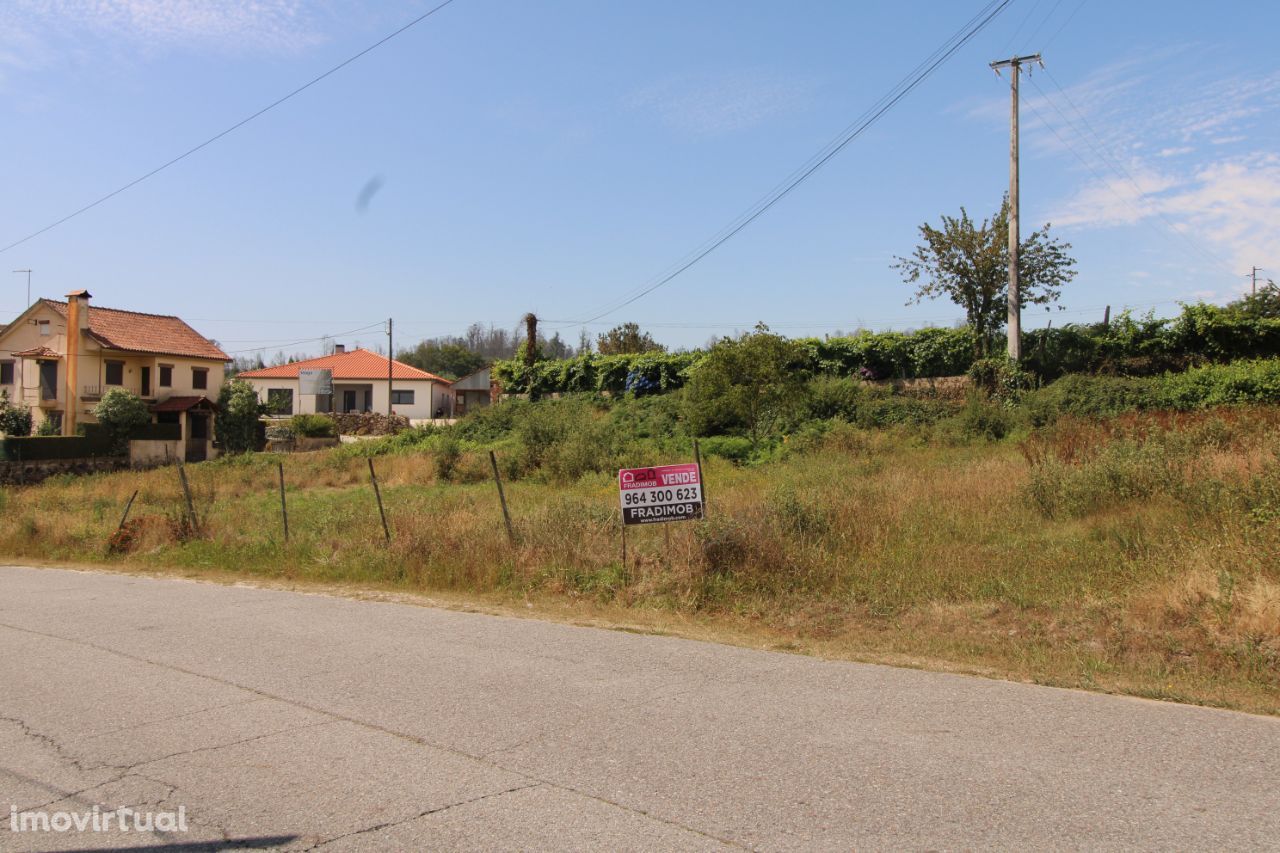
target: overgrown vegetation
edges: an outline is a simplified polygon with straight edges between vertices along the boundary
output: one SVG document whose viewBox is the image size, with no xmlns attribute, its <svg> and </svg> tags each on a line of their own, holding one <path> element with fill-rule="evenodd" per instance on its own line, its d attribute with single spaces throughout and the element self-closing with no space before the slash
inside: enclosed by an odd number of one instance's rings
<svg viewBox="0 0 1280 853">
<path fill-rule="evenodd" d="M 1225 308 L 1190 306 L 1173 322 L 1122 316 L 1108 326 L 1074 327 L 1031 334 L 1024 363 L 975 358 L 971 331 L 939 330 L 791 341 L 764 329 L 718 342 L 706 353 L 594 355 L 574 359 L 504 362 L 496 369 L 507 390 L 531 394 L 477 410 L 452 426 L 409 429 L 405 421 L 370 415 L 337 426 L 392 434 L 299 456 L 237 453 L 187 468 L 195 496 L 195 516 L 187 512 L 173 470 L 52 478 L 39 486 L 6 489 L 0 521 L 0 555 L 395 589 L 463 594 L 502 606 L 547 609 L 658 630 L 675 630 L 832 655 L 921 665 L 1280 713 L 1280 363 L 1274 356 L 1279 320 L 1257 301 Z M 626 565 L 620 556 L 616 469 L 692 459 L 698 442 L 711 500 L 705 520 L 629 534 Z M 235 382 L 225 385 L 223 410 L 257 423 L 258 399 Z M 285 465 L 291 534 L 287 545 L 278 526 L 277 463 Z M 368 477 L 369 458 L 376 467 L 393 533 L 386 544 Z M 506 485 L 516 542 L 507 541 L 489 453 Z M 331 431 L 331 417 L 297 416 L 286 431 L 290 437 Z M 136 488 L 139 494 L 129 526 L 117 530 L 120 507 Z M 877 382 L 968 371 L 965 379 Z M 540 341 L 531 317 L 526 340 Z"/>
<path fill-rule="evenodd" d="M 620 563 L 615 467 L 690 458 L 691 434 L 684 395 L 514 401 L 479 411 L 451 428 L 421 429 L 306 455 L 246 454 L 190 467 L 199 523 L 189 524 L 172 469 L 53 479 L 41 486 L 9 490 L 0 525 L 0 550 L 6 557 L 85 561 L 408 590 L 457 591 L 500 605 L 505 601 L 666 630 L 686 630 L 777 646 L 1280 713 L 1280 411 L 1273 406 L 1193 407 L 1182 413 L 1132 411 L 1106 420 L 1075 415 L 1070 395 L 1047 425 L 1032 429 L 1027 407 L 1050 386 L 1018 403 L 906 397 L 853 380 L 821 377 L 807 384 L 774 440 L 728 435 L 701 440 L 711 503 L 706 521 L 672 526 L 669 546 L 659 530 L 634 531 L 626 567 Z M 496 450 L 518 539 L 507 543 L 487 457 Z M 384 545 L 364 456 L 374 456 L 394 534 Z M 284 462 L 292 533 L 287 546 L 280 535 L 275 465 Z M 119 508 L 138 489 L 131 527 L 116 536 Z M 1174 380 L 1108 380 L 1159 385 Z"/>
<path fill-rule="evenodd" d="M 1022 368 L 1037 382 L 1046 383 L 1068 374 L 1083 373 L 1117 376 L 1151 376 L 1195 366 L 1280 355 L 1280 317 L 1267 313 L 1266 295 L 1220 307 L 1205 304 L 1187 305 L 1176 318 L 1166 319 L 1122 313 L 1106 324 L 1070 325 L 1024 332 Z M 856 377 L 872 380 L 898 380 L 964 375 L 974 366 L 978 342 L 973 331 L 967 327 L 952 329 L 929 328 L 911 332 L 865 332 L 846 337 L 795 340 L 801 355 L 794 368 L 797 381 L 819 376 Z M 569 359 L 539 361 L 531 366 L 519 361 L 499 361 L 493 374 L 507 393 L 544 395 L 556 393 L 664 393 L 684 387 L 707 351 L 675 353 L 650 352 L 607 356 L 588 354 Z M 1001 347 L 985 346 L 983 351 L 997 351 Z"/>
</svg>

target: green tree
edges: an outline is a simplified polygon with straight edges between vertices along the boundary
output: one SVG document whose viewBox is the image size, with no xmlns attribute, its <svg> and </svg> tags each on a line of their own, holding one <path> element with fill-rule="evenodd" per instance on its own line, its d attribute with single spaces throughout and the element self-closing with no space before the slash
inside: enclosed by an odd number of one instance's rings
<svg viewBox="0 0 1280 853">
<path fill-rule="evenodd" d="M 8 436 L 30 436 L 32 428 L 32 415 L 29 407 L 25 405 L 14 405 L 11 401 L 7 390 L 0 390 L 0 432 Z"/>
<path fill-rule="evenodd" d="M 94 417 L 111 435 L 115 449 L 119 451 L 127 451 L 130 434 L 151 422 L 151 414 L 145 402 L 138 396 L 122 388 L 112 388 L 105 393 L 93 410 Z"/>
<path fill-rule="evenodd" d="M 891 268 L 898 270 L 906 283 L 917 286 L 909 305 L 945 296 L 965 310 L 968 324 L 974 332 L 975 358 L 989 357 L 992 339 L 1005 324 L 1007 317 L 1008 271 L 1008 196 L 992 219 L 975 224 L 962 206 L 959 218 L 943 216 L 940 229 L 925 223 L 919 227 L 922 240 L 910 257 L 897 257 Z M 1050 236 L 1047 224 L 1021 241 L 1019 253 L 1020 305 L 1048 305 L 1057 301 L 1065 284 L 1075 277 L 1075 260 L 1067 254 L 1071 246 Z"/>
<path fill-rule="evenodd" d="M 468 349 L 464 344 L 448 341 L 423 340 L 413 350 L 403 351 L 398 355 L 398 359 L 413 366 L 448 379 L 456 379 L 480 369 L 489 362 L 485 357 Z"/>
<path fill-rule="evenodd" d="M 1258 289 L 1255 293 L 1246 294 L 1241 298 L 1227 304 L 1226 309 L 1231 312 L 1248 317 L 1259 318 L 1280 318 L 1280 289 L 1273 280 L 1268 280 L 1266 284 Z"/>
<path fill-rule="evenodd" d="M 799 344 L 770 332 L 765 324 L 758 324 L 753 333 L 719 340 L 698 363 L 690 368 L 686 392 L 686 412 L 691 430 L 699 436 L 741 431 L 749 437 L 754 448 L 773 430 L 802 395 L 806 376 L 803 349 Z"/>
<path fill-rule="evenodd" d="M 602 355 L 634 354 L 657 351 L 665 351 L 665 347 L 655 341 L 649 333 L 641 331 L 638 324 L 629 322 L 615 327 L 597 338 L 597 352 Z"/>
<path fill-rule="evenodd" d="M 248 452 L 257 446 L 258 422 L 266 408 L 259 401 L 256 391 L 250 383 L 241 379 L 233 379 L 224 383 L 219 393 L 216 421 L 216 434 L 226 451 L 232 453 Z"/>
</svg>

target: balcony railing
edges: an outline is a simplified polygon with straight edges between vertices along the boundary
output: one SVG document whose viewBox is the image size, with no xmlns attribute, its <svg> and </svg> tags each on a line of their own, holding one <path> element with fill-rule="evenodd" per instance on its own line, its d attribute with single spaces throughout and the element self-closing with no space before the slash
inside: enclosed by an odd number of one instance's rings
<svg viewBox="0 0 1280 853">
<path fill-rule="evenodd" d="M 101 397 L 103 390 L 102 386 L 98 385 L 84 385 L 82 391 L 82 397 Z"/>
</svg>

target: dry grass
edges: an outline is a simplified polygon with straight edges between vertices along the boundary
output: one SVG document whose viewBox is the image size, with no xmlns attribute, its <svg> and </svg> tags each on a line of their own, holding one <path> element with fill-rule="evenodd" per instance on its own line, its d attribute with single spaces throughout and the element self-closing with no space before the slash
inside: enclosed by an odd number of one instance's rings
<svg viewBox="0 0 1280 853">
<path fill-rule="evenodd" d="M 838 657 L 922 666 L 1278 713 L 1280 700 L 1280 420 L 1274 408 L 1171 417 L 1152 416 L 1063 424 L 1022 444 L 922 445 L 895 433 L 834 430 L 825 443 L 766 466 L 739 468 L 717 459 L 708 466 L 709 517 L 705 522 L 630 531 L 628 565 L 621 565 L 615 486 L 608 475 L 588 475 L 568 486 L 524 479 L 507 485 L 518 541 L 508 544 L 492 482 L 437 483 L 434 457 L 424 452 L 383 456 L 376 463 L 394 533 L 385 545 L 364 460 L 317 452 L 284 458 L 290 505 L 291 542 L 282 542 L 275 477 L 278 457 L 261 456 L 188 467 L 202 521 L 201 535 L 182 542 L 178 482 L 173 469 L 59 480 L 4 493 L 0 549 L 9 559 L 54 560 L 285 583 L 421 593 L 555 618 L 591 621 Z M 107 551 L 120 511 L 134 488 L 139 491 L 131 540 L 120 554 Z M 458 466 L 473 481 L 488 459 L 469 453 Z"/>
</svg>

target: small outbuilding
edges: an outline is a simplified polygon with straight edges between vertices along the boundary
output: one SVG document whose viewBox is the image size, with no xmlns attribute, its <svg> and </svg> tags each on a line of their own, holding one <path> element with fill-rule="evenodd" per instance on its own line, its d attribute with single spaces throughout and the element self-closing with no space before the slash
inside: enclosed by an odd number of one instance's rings
<svg viewBox="0 0 1280 853">
<path fill-rule="evenodd" d="M 460 417 L 471 411 L 490 405 L 497 398 L 497 388 L 491 377 L 491 367 L 487 367 L 462 377 L 452 383 L 452 388 L 455 400 L 454 411 L 455 416 Z"/>
</svg>

